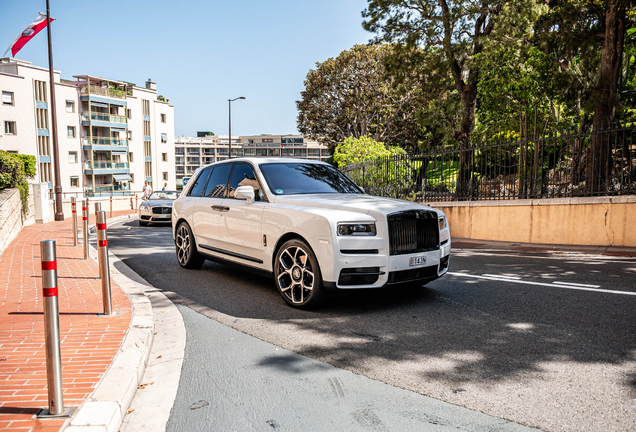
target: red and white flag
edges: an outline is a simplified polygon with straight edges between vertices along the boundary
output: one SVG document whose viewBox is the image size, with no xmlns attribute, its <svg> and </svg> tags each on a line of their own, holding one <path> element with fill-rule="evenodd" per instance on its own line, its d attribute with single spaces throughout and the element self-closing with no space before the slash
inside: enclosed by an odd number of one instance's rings
<svg viewBox="0 0 636 432">
<path fill-rule="evenodd" d="M 14 41 L 5 52 L 3 56 L 7 54 L 10 50 L 13 58 L 26 43 L 30 41 L 36 34 L 46 27 L 47 23 L 47 18 L 45 14 L 39 13 L 38 18 L 27 27 Z M 51 23 L 55 18 L 50 18 Z"/>
</svg>

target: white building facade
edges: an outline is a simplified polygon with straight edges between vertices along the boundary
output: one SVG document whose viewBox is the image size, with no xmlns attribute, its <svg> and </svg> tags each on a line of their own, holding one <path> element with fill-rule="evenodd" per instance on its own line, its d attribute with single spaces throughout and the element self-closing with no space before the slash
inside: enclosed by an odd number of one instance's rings
<svg viewBox="0 0 636 432">
<path fill-rule="evenodd" d="M 268 157 L 301 158 L 326 161 L 330 156 L 328 147 L 316 141 L 308 139 L 301 135 L 276 135 L 264 134 L 251 136 L 232 136 L 232 157 Z M 183 179 L 188 178 L 200 167 L 211 163 L 228 159 L 229 155 L 229 141 L 227 135 L 206 135 L 200 132 L 197 137 L 175 137 L 175 176 L 177 189 L 181 190 L 183 186 Z"/>
<path fill-rule="evenodd" d="M 149 80 L 144 88 L 125 82 L 84 75 L 75 76 L 76 81 L 64 81 L 57 70 L 54 75 L 61 182 L 63 193 L 90 196 L 122 195 L 141 191 L 145 180 L 159 190 L 166 182 L 169 189 L 175 189 L 174 162 L 174 108 L 168 100 L 157 95 L 155 84 Z M 47 183 L 52 190 L 54 181 L 49 76 L 48 69 L 34 66 L 25 61 L 3 58 L 0 62 L 0 89 L 3 98 L 0 107 L 0 150 L 33 155 L 37 158 L 36 182 Z"/>
</svg>

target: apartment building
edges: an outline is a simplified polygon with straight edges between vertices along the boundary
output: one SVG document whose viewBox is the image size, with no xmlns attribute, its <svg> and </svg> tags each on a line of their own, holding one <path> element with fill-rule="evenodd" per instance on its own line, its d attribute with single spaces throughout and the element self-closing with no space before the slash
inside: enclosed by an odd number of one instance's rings
<svg viewBox="0 0 636 432">
<path fill-rule="evenodd" d="M 327 160 L 330 155 L 327 146 L 299 135 L 277 135 L 263 134 L 251 136 L 232 136 L 232 157 L 269 157 L 298 158 L 320 160 Z M 229 158 L 229 137 L 225 135 L 206 135 L 206 133 L 199 132 L 197 137 L 175 137 L 175 170 L 176 186 L 178 190 L 182 189 L 184 178 L 189 178 L 199 167 Z"/>
<path fill-rule="evenodd" d="M 149 79 L 142 88 L 128 82 L 107 79 L 89 75 L 76 75 L 74 81 L 61 80 L 57 70 L 54 75 L 62 192 L 80 193 L 88 196 L 119 195 L 141 190 L 145 180 L 159 190 L 166 182 L 169 188 L 175 188 L 174 163 L 174 108 L 167 99 L 157 95 L 156 85 Z M 36 181 L 48 183 L 53 188 L 51 120 L 48 69 L 35 66 L 26 61 L 4 58 L 0 60 L 0 90 L 3 96 L 0 115 L 4 133 L 0 143 L 0 149 L 35 156 L 39 160 Z"/>
</svg>

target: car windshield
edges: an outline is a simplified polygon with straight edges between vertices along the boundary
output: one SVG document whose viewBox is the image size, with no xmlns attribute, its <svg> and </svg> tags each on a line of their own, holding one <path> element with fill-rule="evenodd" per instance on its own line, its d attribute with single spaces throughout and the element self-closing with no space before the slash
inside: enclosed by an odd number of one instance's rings
<svg viewBox="0 0 636 432">
<path fill-rule="evenodd" d="M 359 194 L 363 193 L 351 180 L 330 165 L 325 164 L 294 162 L 288 163 L 275 163 L 261 164 L 260 169 L 264 176 L 272 193 L 276 195 L 308 194 L 331 193 Z"/>
<path fill-rule="evenodd" d="M 177 191 L 156 191 L 158 192 L 154 192 L 147 198 L 150 200 L 174 200 L 178 198 L 179 196 L 179 192 Z"/>
</svg>

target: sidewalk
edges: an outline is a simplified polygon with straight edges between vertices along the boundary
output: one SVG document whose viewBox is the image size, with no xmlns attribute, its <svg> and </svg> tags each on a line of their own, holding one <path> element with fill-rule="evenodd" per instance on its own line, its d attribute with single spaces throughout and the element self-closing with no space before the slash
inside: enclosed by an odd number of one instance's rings
<svg viewBox="0 0 636 432">
<path fill-rule="evenodd" d="M 34 415 L 42 408 L 48 407 L 41 283 L 40 240 L 56 240 L 57 249 L 61 348 L 64 401 L 65 407 L 78 407 L 91 395 L 118 353 L 128 330 L 131 318 L 131 303 L 124 292 L 112 281 L 112 307 L 119 315 L 108 317 L 98 316 L 103 310 L 101 295 L 101 282 L 97 278 L 99 271 L 96 261 L 83 259 L 83 246 L 73 247 L 71 217 L 62 222 L 53 222 L 25 227 L 0 257 L 0 430 L 41 431 L 59 431 L 68 419 L 37 419 Z M 122 216 L 135 211 L 115 211 L 112 216 Z M 94 213 L 89 222 L 94 224 Z M 81 215 L 78 222 L 81 228 Z"/>
</svg>

